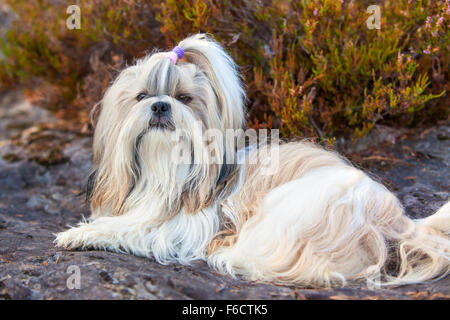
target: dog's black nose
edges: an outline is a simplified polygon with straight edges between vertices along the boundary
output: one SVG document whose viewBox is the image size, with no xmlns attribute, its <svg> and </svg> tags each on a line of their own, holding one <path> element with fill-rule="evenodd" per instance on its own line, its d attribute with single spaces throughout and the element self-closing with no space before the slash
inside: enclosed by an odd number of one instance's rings
<svg viewBox="0 0 450 320">
<path fill-rule="evenodd" d="M 171 105 L 169 103 L 160 101 L 151 105 L 151 109 L 153 113 L 158 114 L 165 114 L 169 113 L 171 109 Z"/>
</svg>

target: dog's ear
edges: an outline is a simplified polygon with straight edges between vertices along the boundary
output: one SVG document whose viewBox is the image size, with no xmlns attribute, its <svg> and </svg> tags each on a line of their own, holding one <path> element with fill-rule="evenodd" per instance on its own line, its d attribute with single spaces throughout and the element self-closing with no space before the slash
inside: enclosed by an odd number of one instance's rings
<svg viewBox="0 0 450 320">
<path fill-rule="evenodd" d="M 195 64 L 203 71 L 210 81 L 217 97 L 223 123 L 224 129 L 242 129 L 245 123 L 244 108 L 245 93 L 237 67 L 233 60 L 222 47 L 219 43 L 205 34 L 196 34 L 180 42 L 179 45 L 184 51 L 184 57 L 186 61 Z"/>
<path fill-rule="evenodd" d="M 91 175 L 88 187 L 89 193 L 87 193 L 91 202 L 92 214 L 94 215 L 105 208 L 111 211 L 115 216 L 121 214 L 122 205 L 134 183 L 136 174 L 135 170 L 135 156 L 133 150 L 134 144 L 127 141 L 121 140 L 124 136 L 127 140 L 129 137 L 125 135 L 120 135 L 120 130 L 117 130 L 117 126 L 126 116 L 130 111 L 123 102 L 124 91 L 128 92 L 127 88 L 135 83 L 138 71 L 136 66 L 131 66 L 121 71 L 115 80 L 107 90 L 101 102 L 98 107 L 99 113 L 97 122 L 95 128 L 93 142 L 93 166 L 95 174 Z"/>
<path fill-rule="evenodd" d="M 220 128 L 224 134 L 223 148 L 221 151 L 225 161 L 226 155 L 234 155 L 236 151 L 235 134 L 225 134 L 225 130 L 232 129 L 237 133 L 240 133 L 245 125 L 244 105 L 245 93 L 237 67 L 233 60 L 222 47 L 219 43 L 207 35 L 203 34 L 196 34 L 180 42 L 178 46 L 182 48 L 184 52 L 184 60 L 197 66 L 206 76 L 209 80 L 216 96 L 220 114 L 222 128 Z M 208 170 L 208 177 L 203 177 L 197 182 L 188 185 L 184 194 L 183 203 L 185 210 L 193 212 L 208 206 L 211 202 L 222 194 L 230 190 L 237 177 L 237 166 L 234 162 L 228 163 L 224 163 L 220 164 L 211 164 Z"/>
<path fill-rule="evenodd" d="M 106 91 L 100 103 L 95 106 L 91 116 L 95 116 L 95 127 L 93 141 L 94 165 L 98 164 L 104 155 L 107 143 L 110 139 L 114 139 L 114 128 L 113 124 L 119 123 L 121 119 L 123 119 L 129 110 L 126 108 L 121 107 L 122 93 L 123 90 L 118 90 L 136 82 L 137 73 L 138 68 L 135 66 L 130 66 L 121 71 Z"/>
</svg>

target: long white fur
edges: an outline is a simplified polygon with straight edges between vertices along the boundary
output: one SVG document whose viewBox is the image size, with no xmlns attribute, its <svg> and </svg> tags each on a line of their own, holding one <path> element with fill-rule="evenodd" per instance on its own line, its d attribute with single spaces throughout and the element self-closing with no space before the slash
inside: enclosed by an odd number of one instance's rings
<svg viewBox="0 0 450 320">
<path fill-rule="evenodd" d="M 92 202 L 92 216 L 90 220 L 57 235 L 56 244 L 67 249 L 94 248 L 151 257 L 164 264 L 175 262 L 187 264 L 194 260 L 203 259 L 220 272 L 253 280 L 314 286 L 344 285 L 348 281 L 363 280 L 387 285 L 420 282 L 446 275 L 450 267 L 450 229 L 450 202 L 437 213 L 425 219 L 414 221 L 408 218 L 394 194 L 337 155 L 306 142 L 284 144 L 279 147 L 280 162 L 273 175 L 264 175 L 263 164 L 271 159 L 266 146 L 250 149 L 246 163 L 230 169 L 228 185 L 217 190 L 222 164 L 215 164 L 202 135 L 202 128 L 224 133 L 228 129 L 241 130 L 244 126 L 244 93 L 235 64 L 219 44 L 200 33 L 178 43 L 186 52 L 186 62 L 173 66 L 163 53 L 156 53 L 139 61 L 122 72 L 106 93 L 94 137 L 94 168 L 96 172 Z M 192 152 L 193 165 L 177 163 L 173 158 L 177 132 L 168 130 L 147 130 L 148 122 L 152 115 L 148 106 L 157 101 L 171 103 L 174 126 L 184 132 L 181 151 Z M 232 138 L 219 140 L 216 158 L 221 159 L 230 155 L 242 157 L 242 151 L 237 153 Z M 183 90 L 194 97 L 193 102 L 186 106 L 175 98 L 176 90 Z M 143 90 L 154 89 L 154 96 L 139 102 L 134 98 Z M 390 260 L 398 264 L 396 275 L 384 268 Z M 137 150 L 133 149 L 140 134 L 143 138 Z M 135 156 L 139 156 L 139 169 L 136 166 Z"/>
</svg>

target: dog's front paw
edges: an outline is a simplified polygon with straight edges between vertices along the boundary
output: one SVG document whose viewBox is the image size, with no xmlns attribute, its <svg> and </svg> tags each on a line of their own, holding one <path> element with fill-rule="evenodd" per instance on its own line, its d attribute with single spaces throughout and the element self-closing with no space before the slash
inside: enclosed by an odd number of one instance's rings
<svg viewBox="0 0 450 320">
<path fill-rule="evenodd" d="M 83 241 L 85 231 L 82 226 L 77 228 L 73 228 L 66 231 L 62 232 L 56 234 L 56 238 L 54 241 L 55 245 L 62 248 L 71 250 L 79 248 L 83 248 L 87 246 L 86 245 Z"/>
</svg>

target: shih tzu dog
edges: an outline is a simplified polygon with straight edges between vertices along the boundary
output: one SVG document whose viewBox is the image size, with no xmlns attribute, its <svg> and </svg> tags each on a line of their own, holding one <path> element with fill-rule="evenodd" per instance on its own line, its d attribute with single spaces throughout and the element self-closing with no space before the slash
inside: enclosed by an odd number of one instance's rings
<svg viewBox="0 0 450 320">
<path fill-rule="evenodd" d="M 418 282 L 445 276 L 450 269 L 450 202 L 433 215 L 425 219 L 413 220 L 406 216 L 397 198 L 383 186 L 370 178 L 339 155 L 308 142 L 281 143 L 260 139 L 250 145 L 245 125 L 244 106 L 245 94 L 235 63 L 218 43 L 206 35 L 198 34 L 181 41 L 171 52 L 153 53 L 122 71 L 103 97 L 94 136 L 94 169 L 88 183 L 92 212 L 91 219 L 57 235 L 55 245 L 68 249 L 101 249 L 153 258 L 163 264 L 175 262 L 187 264 L 196 259 L 203 259 L 217 271 L 249 280 L 317 287 L 338 286 L 353 280 L 392 285 Z"/>
</svg>

